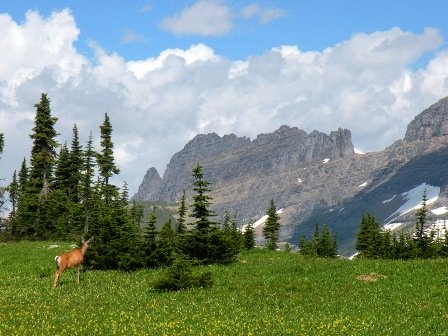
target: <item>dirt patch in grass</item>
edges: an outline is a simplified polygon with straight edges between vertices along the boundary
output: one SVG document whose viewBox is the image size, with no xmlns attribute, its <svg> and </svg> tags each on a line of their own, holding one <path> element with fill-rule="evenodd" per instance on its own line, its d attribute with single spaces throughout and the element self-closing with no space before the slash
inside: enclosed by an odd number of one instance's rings
<svg viewBox="0 0 448 336">
<path fill-rule="evenodd" d="M 371 273 L 363 275 L 360 275 L 356 277 L 357 280 L 365 282 L 376 282 L 379 280 L 388 278 L 387 277 L 387 276 L 373 272 L 371 272 Z"/>
</svg>

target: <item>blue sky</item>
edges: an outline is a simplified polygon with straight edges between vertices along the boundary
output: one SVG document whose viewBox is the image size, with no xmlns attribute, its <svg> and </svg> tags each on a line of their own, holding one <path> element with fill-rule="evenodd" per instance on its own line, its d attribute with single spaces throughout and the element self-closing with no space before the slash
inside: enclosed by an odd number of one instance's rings
<svg viewBox="0 0 448 336">
<path fill-rule="evenodd" d="M 444 47 L 448 30 L 448 21 L 446 17 L 448 10 L 448 2 L 441 0 L 418 1 L 414 0 L 389 1 L 379 0 L 332 0 L 300 1 L 296 0 L 276 1 L 218 1 L 223 5 L 228 6 L 230 10 L 231 29 L 227 32 L 216 36 L 205 36 L 198 34 L 174 34 L 160 26 L 164 18 L 173 16 L 185 9 L 194 5 L 195 1 L 166 0 L 162 1 L 112 1 L 108 0 L 86 1 L 7 1 L 0 2 L 0 11 L 8 13 L 17 21 L 23 21 L 26 11 L 35 10 L 45 16 L 68 7 L 72 11 L 81 32 L 78 40 L 75 45 L 84 55 L 91 55 L 90 41 L 98 42 L 107 52 L 117 52 L 128 60 L 134 60 L 157 55 L 163 50 L 169 48 L 187 48 L 194 43 L 203 43 L 213 48 L 215 52 L 230 59 L 243 59 L 248 56 L 262 53 L 276 46 L 288 44 L 297 45 L 303 51 L 322 50 L 350 37 L 352 34 L 360 32 L 368 33 L 380 30 L 386 30 L 396 26 L 404 30 L 419 33 L 426 27 L 436 27 L 445 38 Z M 265 9 L 273 8 L 283 11 L 279 17 L 267 23 L 260 23 L 257 15 L 249 19 L 241 17 L 240 9 L 256 4 Z"/>
<path fill-rule="evenodd" d="M 90 130 L 98 143 L 98 128 L 107 111 L 114 127 L 115 152 L 121 173 L 117 180 L 128 182 L 132 194 L 136 191 L 147 169 L 154 165 L 162 176 L 170 158 L 198 133 L 215 132 L 221 136 L 232 133 L 253 139 L 259 134 L 274 131 L 284 124 L 310 132 L 316 130 L 328 133 L 340 127 L 350 129 L 355 147 L 365 152 L 380 150 L 403 137 L 408 123 L 422 110 L 448 94 L 448 1 L 381 1 L 330 0 L 326 1 L 209 0 L 121 1 L 5 1 L 0 1 L 0 116 L 0 131 L 5 134 L 5 150 L 0 161 L 0 177 L 7 180 L 29 154 L 31 143 L 28 135 L 33 125 L 34 107 L 42 92 L 47 92 L 52 102 L 52 112 L 59 120 L 56 126 L 60 143 L 69 142 L 75 122 L 80 130 L 80 141 L 87 141 Z"/>
</svg>

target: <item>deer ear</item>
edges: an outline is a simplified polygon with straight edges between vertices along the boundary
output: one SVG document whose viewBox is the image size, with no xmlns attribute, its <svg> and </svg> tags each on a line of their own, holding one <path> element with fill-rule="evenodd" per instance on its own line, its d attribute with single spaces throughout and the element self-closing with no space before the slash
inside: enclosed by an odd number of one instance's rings
<svg viewBox="0 0 448 336">
<path fill-rule="evenodd" d="M 88 241 L 89 243 L 93 241 L 94 237 L 92 235 L 92 237 L 88 239 Z"/>
<path fill-rule="evenodd" d="M 82 238 L 82 244 L 86 243 L 85 242 L 84 238 Z"/>
</svg>

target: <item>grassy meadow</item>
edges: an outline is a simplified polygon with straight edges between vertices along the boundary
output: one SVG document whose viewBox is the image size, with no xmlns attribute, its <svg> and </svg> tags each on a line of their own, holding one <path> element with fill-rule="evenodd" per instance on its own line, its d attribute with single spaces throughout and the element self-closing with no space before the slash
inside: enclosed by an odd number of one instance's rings
<svg viewBox="0 0 448 336">
<path fill-rule="evenodd" d="M 160 270 L 143 270 L 133 273 L 110 271 L 86 271 L 82 273 L 80 286 L 76 282 L 76 273 L 72 269 L 62 275 L 60 288 L 52 289 L 55 267 L 53 259 L 56 254 L 70 249 L 69 243 L 55 243 L 60 246 L 51 248 L 52 242 L 0 243 L 0 335 L 237 335 L 448 335 L 448 260 L 385 261 L 367 260 L 329 260 L 307 259 L 295 254 L 258 250 L 242 253 L 235 264 L 227 266 L 209 266 L 205 268 L 213 273 L 214 284 L 211 288 L 159 293 L 150 288 L 152 281 L 160 274 Z"/>
</svg>

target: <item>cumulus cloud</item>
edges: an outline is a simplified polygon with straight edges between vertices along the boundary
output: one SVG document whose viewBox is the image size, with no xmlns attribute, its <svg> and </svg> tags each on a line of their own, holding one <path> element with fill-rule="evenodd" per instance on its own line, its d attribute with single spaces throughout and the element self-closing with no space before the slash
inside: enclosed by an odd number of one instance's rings
<svg viewBox="0 0 448 336">
<path fill-rule="evenodd" d="M 231 12 L 228 6 L 217 0 L 200 0 L 190 7 L 186 8 L 181 12 L 173 16 L 164 18 L 160 25 L 162 29 L 167 30 L 179 35 L 193 34 L 207 36 L 218 36 L 228 33 L 232 27 Z"/>
<path fill-rule="evenodd" d="M 80 140 L 86 142 L 91 130 L 97 146 L 99 142 L 99 127 L 107 111 L 111 119 L 117 159 L 121 172 L 118 181 L 126 180 L 134 193 L 148 168 L 154 166 L 163 174 L 170 157 L 178 151 L 197 133 L 216 132 L 221 135 L 233 133 L 254 138 L 257 134 L 271 132 L 283 124 L 296 126 L 309 132 L 315 129 L 326 132 L 342 127 L 351 129 L 355 146 L 364 151 L 378 150 L 403 137 L 406 125 L 417 113 L 448 93 L 448 51 L 442 50 L 435 54 L 423 68 L 414 69 L 412 64 L 424 55 L 440 47 L 443 41 L 438 30 L 428 29 L 417 35 L 397 28 L 369 34 L 359 34 L 321 51 L 302 51 L 296 46 L 278 46 L 267 52 L 244 59 L 232 61 L 219 56 L 209 46 L 198 44 L 186 49 L 168 49 L 153 57 L 131 62 L 116 53 L 107 53 L 99 45 L 91 44 L 96 59 L 89 61 L 73 48 L 79 32 L 71 13 L 65 10 L 44 18 L 33 12 L 28 13 L 24 22 L 19 24 L 6 15 L 0 15 L 1 48 L 10 52 L 0 54 L 0 131 L 5 133 L 5 151 L 0 161 L 1 178 L 10 178 L 14 169 L 19 169 L 23 157 L 29 154 L 31 143 L 28 135 L 33 127 L 34 105 L 39 100 L 41 92 L 48 92 L 53 113 L 59 120 L 55 127 L 61 134 L 58 140 L 70 143 L 73 124 L 78 124 Z"/>
</svg>

